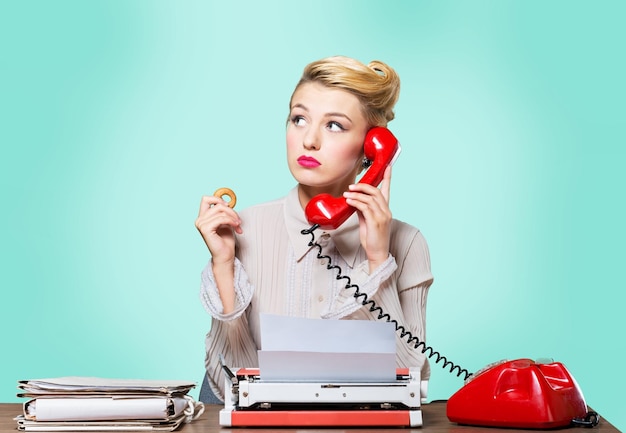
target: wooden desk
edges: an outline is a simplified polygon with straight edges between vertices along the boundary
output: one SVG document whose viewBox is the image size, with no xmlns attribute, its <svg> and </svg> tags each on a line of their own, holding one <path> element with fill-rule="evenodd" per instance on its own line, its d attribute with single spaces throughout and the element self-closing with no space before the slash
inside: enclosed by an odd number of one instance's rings
<svg viewBox="0 0 626 433">
<path fill-rule="evenodd" d="M 501 431 L 512 433 L 530 432 L 537 433 L 537 430 L 504 429 L 462 426 L 450 423 L 445 414 L 445 402 L 436 402 L 422 406 L 424 427 L 420 428 L 396 428 L 392 429 L 378 428 L 323 429 L 289 428 L 280 428 L 280 433 L 311 432 L 336 433 L 341 432 L 347 433 L 374 432 L 380 433 L 389 432 L 397 433 L 401 432 L 440 433 L 444 432 L 489 433 L 495 433 Z M 223 428 L 219 426 L 218 415 L 221 405 L 207 405 L 204 414 L 197 420 L 189 424 L 183 425 L 177 432 L 184 433 L 210 433 L 214 432 L 225 433 L 260 433 L 264 431 L 274 431 L 278 429 L 248 428 Z M 22 412 L 22 403 L 0 403 L 0 433 L 15 433 L 17 429 L 17 423 L 13 418 Z M 565 429 L 574 432 L 588 431 L 592 433 L 609 432 L 619 432 L 616 428 L 605 420 L 601 419 L 599 425 L 591 430 L 575 428 Z"/>
</svg>

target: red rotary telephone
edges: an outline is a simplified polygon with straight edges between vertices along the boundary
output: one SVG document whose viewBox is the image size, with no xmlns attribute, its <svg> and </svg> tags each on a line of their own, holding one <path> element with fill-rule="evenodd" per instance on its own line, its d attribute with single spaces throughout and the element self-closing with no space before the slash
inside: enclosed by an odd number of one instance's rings
<svg viewBox="0 0 626 433">
<path fill-rule="evenodd" d="M 463 387 L 450 397 L 447 403 L 447 416 L 449 420 L 460 424 L 495 427 L 535 429 L 550 429 L 566 427 L 575 424 L 591 427 L 597 424 L 597 415 L 593 412 L 588 413 L 586 404 L 581 390 L 575 380 L 562 363 L 556 362 L 538 362 L 526 358 L 499 362 L 490 365 L 476 373 Z"/>
<path fill-rule="evenodd" d="M 382 180 L 386 167 L 392 164 L 400 153 L 401 148 L 397 139 L 386 127 L 374 127 L 367 132 L 364 143 L 364 154 L 366 158 L 372 161 L 372 165 L 362 177 L 359 183 L 367 183 L 377 187 Z M 344 197 L 334 197 L 324 192 L 312 198 L 305 208 L 305 214 L 309 223 L 318 225 L 323 229 L 336 229 L 348 219 L 356 209 L 348 205 Z"/>
</svg>

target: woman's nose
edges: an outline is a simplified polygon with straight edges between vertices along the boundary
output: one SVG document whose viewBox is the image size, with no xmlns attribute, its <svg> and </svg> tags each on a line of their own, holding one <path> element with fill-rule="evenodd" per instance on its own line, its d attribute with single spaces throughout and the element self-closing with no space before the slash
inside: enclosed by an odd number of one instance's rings
<svg viewBox="0 0 626 433">
<path fill-rule="evenodd" d="M 308 128 L 303 137 L 303 147 L 306 149 L 312 149 L 314 150 L 319 149 L 320 146 L 318 133 L 315 128 Z"/>
</svg>

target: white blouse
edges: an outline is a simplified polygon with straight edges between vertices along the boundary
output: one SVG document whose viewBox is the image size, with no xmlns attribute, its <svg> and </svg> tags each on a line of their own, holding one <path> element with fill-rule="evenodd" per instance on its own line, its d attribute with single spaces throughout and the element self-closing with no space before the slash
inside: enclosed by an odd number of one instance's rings
<svg viewBox="0 0 626 433">
<path fill-rule="evenodd" d="M 372 312 L 353 296 L 355 288 L 346 288 L 346 279 L 336 279 L 337 270 L 326 268 L 326 260 L 318 258 L 318 248 L 309 245 L 311 234 L 303 235 L 300 231 L 310 228 L 298 199 L 297 186 L 284 198 L 247 208 L 240 212 L 243 234 L 236 237 L 235 285 L 236 305 L 234 312 L 225 315 L 213 275 L 211 260 L 201 274 L 200 300 L 212 318 L 211 328 L 206 337 L 206 366 L 209 383 L 216 396 L 223 400 L 224 377 L 219 358 L 223 354 L 227 364 L 232 367 L 258 367 L 257 352 L 260 347 L 259 312 L 306 318 L 377 320 L 378 312 Z M 367 258 L 359 240 L 358 216 L 354 213 L 339 229 L 326 231 L 318 229 L 313 232 L 316 242 L 322 246 L 322 254 L 331 257 L 332 264 L 340 266 L 342 275 L 347 275 L 354 284 L 388 314 L 421 341 L 425 340 L 426 301 L 429 288 L 433 281 L 427 244 L 418 229 L 394 219 L 391 226 L 390 254 L 387 260 L 370 275 Z M 410 345 L 397 333 L 397 366 L 421 369 L 422 381 L 430 377 L 429 365 L 422 351 Z"/>
</svg>

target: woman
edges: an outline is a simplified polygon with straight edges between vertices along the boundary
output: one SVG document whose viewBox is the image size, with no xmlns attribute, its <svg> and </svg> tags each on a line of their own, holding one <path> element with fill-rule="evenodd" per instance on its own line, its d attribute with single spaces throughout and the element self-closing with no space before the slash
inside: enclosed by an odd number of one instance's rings
<svg viewBox="0 0 626 433">
<path fill-rule="evenodd" d="M 363 154 L 363 143 L 367 131 L 374 126 L 386 126 L 394 117 L 393 109 L 399 95 L 400 81 L 395 71 L 382 62 L 373 61 L 368 66 L 348 57 L 331 57 L 308 64 L 291 97 L 286 137 L 288 166 L 297 184 L 284 198 L 245 209 L 239 214 L 218 197 L 203 196 L 196 225 L 213 257 L 202 273 L 201 300 L 212 318 L 212 325 L 206 339 L 206 379 L 214 395 L 223 400 L 224 379 L 218 355 L 223 354 L 229 366 L 258 367 L 257 351 L 260 347 L 259 314 L 263 312 L 310 318 L 378 320 L 352 294 L 317 258 L 317 249 L 308 245 L 309 237 L 302 236 L 301 231 L 310 227 L 303 210 L 312 197 L 322 192 L 344 197 L 358 211 L 338 228 L 317 234 L 317 240 L 335 264 L 388 314 L 424 342 L 426 297 L 433 280 L 427 244 L 418 229 L 392 218 L 389 206 L 391 167 L 386 170 L 380 188 L 354 181 L 368 163 Z M 427 380 L 430 374 L 428 363 L 421 351 L 413 348 L 397 336 L 397 366 L 421 369 L 422 379 Z"/>
</svg>

